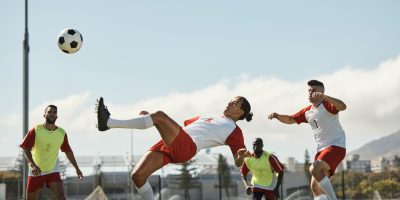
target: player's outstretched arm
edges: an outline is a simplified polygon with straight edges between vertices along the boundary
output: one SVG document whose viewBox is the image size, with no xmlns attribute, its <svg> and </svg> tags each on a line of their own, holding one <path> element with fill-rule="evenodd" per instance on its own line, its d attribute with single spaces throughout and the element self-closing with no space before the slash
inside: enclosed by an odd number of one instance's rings
<svg viewBox="0 0 400 200">
<path fill-rule="evenodd" d="M 247 149 L 243 148 L 237 151 L 234 156 L 235 164 L 237 167 L 241 167 L 243 164 L 245 156 L 246 157 L 250 156 L 251 154 Z"/>
<path fill-rule="evenodd" d="M 274 112 L 269 115 L 268 114 L 268 119 L 273 120 L 271 119 L 275 119 L 274 118 L 283 123 L 288 124 L 292 124 L 297 122 L 290 116 L 288 115 L 282 115 L 275 112 Z"/>
</svg>

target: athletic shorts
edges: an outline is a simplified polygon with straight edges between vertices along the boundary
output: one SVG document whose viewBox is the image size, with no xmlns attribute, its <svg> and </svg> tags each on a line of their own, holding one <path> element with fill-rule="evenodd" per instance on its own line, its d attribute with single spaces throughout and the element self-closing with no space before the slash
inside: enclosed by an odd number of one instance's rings
<svg viewBox="0 0 400 200">
<path fill-rule="evenodd" d="M 260 199 L 261 200 L 263 196 L 267 200 L 275 200 L 276 198 L 275 193 L 273 191 L 259 188 L 254 187 L 253 190 L 253 199 L 258 199 L 256 200 Z"/>
<path fill-rule="evenodd" d="M 48 174 L 40 176 L 28 176 L 27 185 L 26 189 L 27 193 L 31 193 L 36 191 L 36 190 L 40 188 L 41 189 L 45 183 L 48 188 L 49 186 L 49 184 L 53 182 L 62 182 L 60 175 L 60 173 L 56 172 L 54 173 Z"/>
<path fill-rule="evenodd" d="M 337 167 L 340 163 L 345 157 L 346 153 L 346 149 L 341 147 L 335 146 L 329 146 L 329 147 L 322 150 L 315 155 L 315 160 L 322 160 L 326 162 L 330 167 L 330 168 L 329 172 L 331 177 L 334 174 Z"/>
<path fill-rule="evenodd" d="M 188 134 L 181 128 L 179 133 L 174 140 L 170 146 L 166 145 L 162 139 L 148 150 L 152 151 L 156 151 L 160 152 L 164 154 L 163 159 L 163 165 L 165 165 L 169 163 L 183 163 L 190 160 L 196 153 L 197 149 L 196 145 Z"/>
</svg>

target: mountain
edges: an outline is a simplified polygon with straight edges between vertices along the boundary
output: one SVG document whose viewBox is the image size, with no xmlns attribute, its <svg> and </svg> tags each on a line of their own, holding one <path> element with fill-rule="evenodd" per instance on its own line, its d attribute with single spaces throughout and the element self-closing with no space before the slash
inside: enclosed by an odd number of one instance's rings
<svg viewBox="0 0 400 200">
<path fill-rule="evenodd" d="M 359 154 L 361 160 L 371 160 L 376 159 L 382 156 L 388 159 L 392 160 L 395 155 L 400 156 L 400 130 L 389 135 L 372 141 L 367 143 L 358 149 L 354 150 L 347 154 L 349 160 L 350 158 L 351 160 L 353 154 Z"/>
</svg>

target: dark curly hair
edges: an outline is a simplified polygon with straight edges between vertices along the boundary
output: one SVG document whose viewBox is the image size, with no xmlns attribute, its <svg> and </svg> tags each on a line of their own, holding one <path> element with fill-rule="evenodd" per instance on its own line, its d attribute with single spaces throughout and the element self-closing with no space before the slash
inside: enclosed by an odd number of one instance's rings
<svg viewBox="0 0 400 200">
<path fill-rule="evenodd" d="M 242 101 L 241 102 L 241 107 L 240 107 L 244 112 L 245 113 L 241 116 L 240 116 L 239 120 L 247 119 L 245 120 L 249 122 L 252 120 L 253 114 L 251 111 L 251 106 L 247 99 L 245 97 L 239 96 L 238 95 L 238 100 Z"/>
</svg>

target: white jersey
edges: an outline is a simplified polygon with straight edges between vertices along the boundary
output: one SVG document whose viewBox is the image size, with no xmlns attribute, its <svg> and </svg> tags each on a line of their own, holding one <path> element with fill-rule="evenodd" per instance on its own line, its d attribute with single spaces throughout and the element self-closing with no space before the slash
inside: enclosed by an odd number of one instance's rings
<svg viewBox="0 0 400 200">
<path fill-rule="evenodd" d="M 184 122 L 185 126 L 181 128 L 191 137 L 197 148 L 197 152 L 203 149 L 227 144 L 231 148 L 232 154 L 236 153 L 239 148 L 245 148 L 244 142 L 243 135 L 241 130 L 232 119 L 224 116 L 214 115 L 210 115 L 208 116 L 201 116 L 190 119 Z"/>
<path fill-rule="evenodd" d="M 292 116 L 298 124 L 303 123 L 309 123 L 314 133 L 314 137 L 317 144 L 317 150 L 318 152 L 330 146 L 337 146 L 345 148 L 345 133 L 339 121 L 338 111 L 335 106 L 327 101 L 324 101 L 315 107 L 311 105 L 303 109 L 297 113 Z"/>
</svg>

